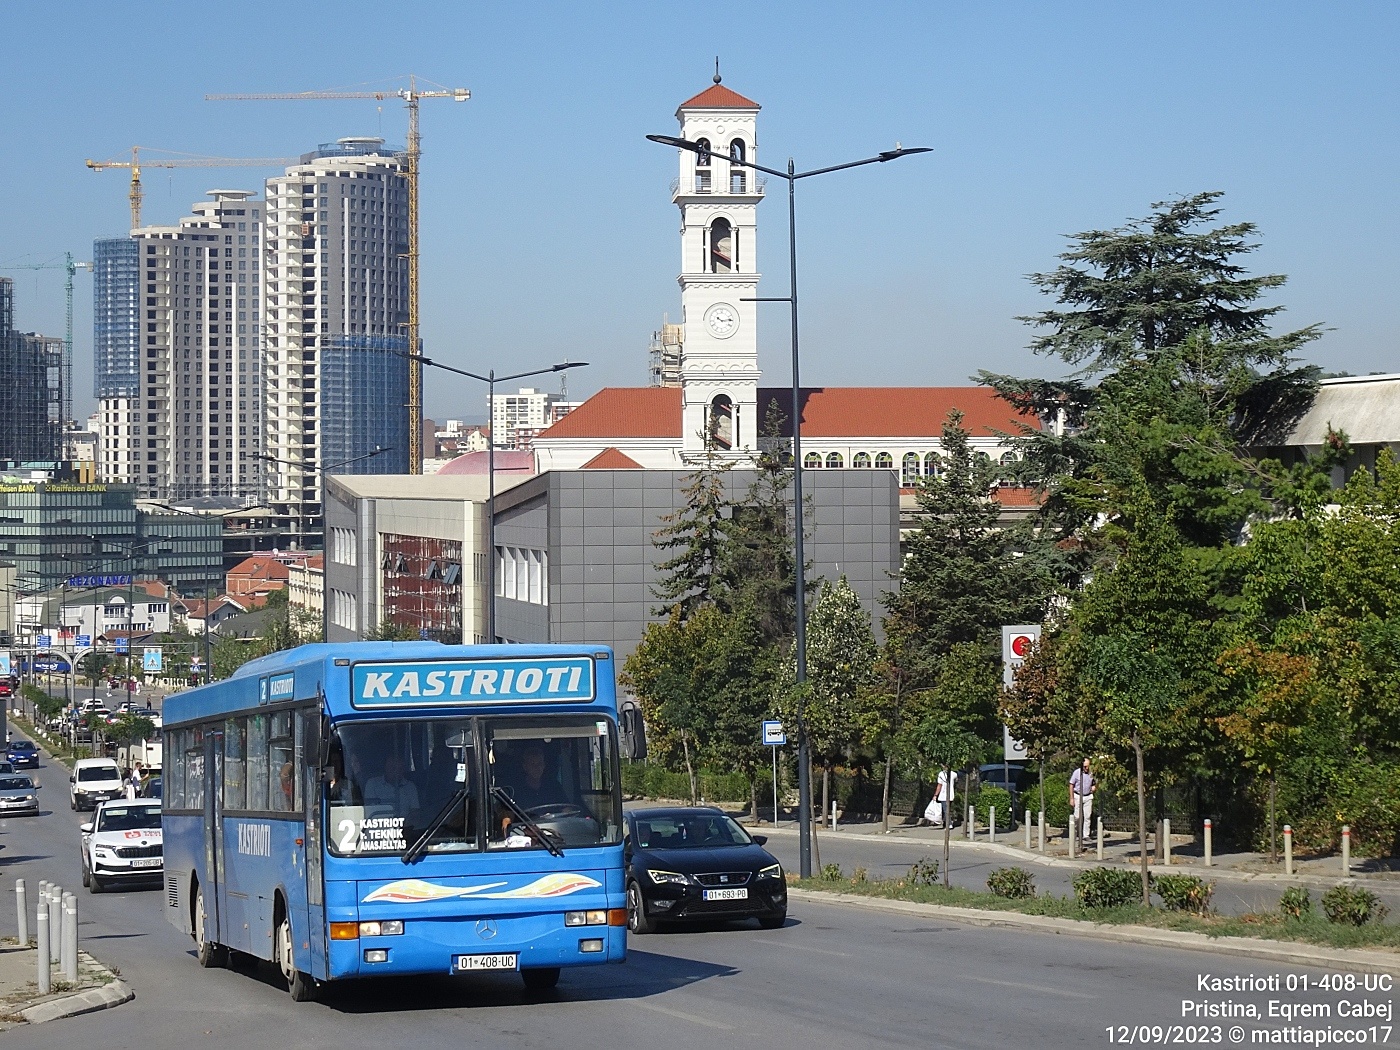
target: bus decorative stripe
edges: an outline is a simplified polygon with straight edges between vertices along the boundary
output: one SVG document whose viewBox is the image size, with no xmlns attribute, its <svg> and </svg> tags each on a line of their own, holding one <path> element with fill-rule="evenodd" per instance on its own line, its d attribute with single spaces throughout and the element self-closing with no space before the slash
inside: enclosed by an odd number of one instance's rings
<svg viewBox="0 0 1400 1050">
<path fill-rule="evenodd" d="M 486 893 L 508 883 L 500 881 L 465 887 L 444 886 L 415 879 L 400 880 L 382 886 L 364 897 L 362 903 L 384 902 L 401 903 L 417 903 L 455 898 L 471 897 L 475 899 L 533 899 L 558 897 L 602 886 L 598 881 L 578 873 L 552 873 L 516 889 Z"/>
<path fill-rule="evenodd" d="M 590 657 L 534 658 L 358 664 L 352 670 L 352 704 L 358 708 L 379 708 L 473 704 L 506 704 L 591 701 L 595 696 L 594 665 Z"/>
</svg>

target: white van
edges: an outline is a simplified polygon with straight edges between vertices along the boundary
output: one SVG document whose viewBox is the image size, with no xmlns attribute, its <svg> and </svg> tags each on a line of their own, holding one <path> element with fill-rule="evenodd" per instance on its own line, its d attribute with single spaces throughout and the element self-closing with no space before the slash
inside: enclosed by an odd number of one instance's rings
<svg viewBox="0 0 1400 1050">
<path fill-rule="evenodd" d="M 125 786 L 117 763 L 110 758 L 78 759 L 70 776 L 70 805 L 73 810 L 94 809 L 100 802 L 125 797 Z"/>
</svg>

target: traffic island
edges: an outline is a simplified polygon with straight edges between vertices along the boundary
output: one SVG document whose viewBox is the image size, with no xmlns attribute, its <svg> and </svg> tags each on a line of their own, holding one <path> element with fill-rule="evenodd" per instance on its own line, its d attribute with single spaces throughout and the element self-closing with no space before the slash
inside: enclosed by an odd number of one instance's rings
<svg viewBox="0 0 1400 1050">
<path fill-rule="evenodd" d="M 78 980 L 75 984 L 54 978 L 49 995 L 40 995 L 37 986 L 38 957 L 35 946 L 18 946 L 12 937 L 0 943 L 0 1031 L 21 1024 L 35 1024 L 113 1007 L 134 999 L 134 993 L 116 973 L 82 950 L 78 954 Z"/>
</svg>

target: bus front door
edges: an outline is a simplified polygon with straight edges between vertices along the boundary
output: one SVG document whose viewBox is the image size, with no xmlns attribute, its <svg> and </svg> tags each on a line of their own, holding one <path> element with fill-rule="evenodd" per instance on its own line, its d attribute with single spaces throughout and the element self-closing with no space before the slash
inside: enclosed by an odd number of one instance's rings
<svg viewBox="0 0 1400 1050">
<path fill-rule="evenodd" d="M 223 732 L 210 732 L 205 734 L 204 832 L 205 836 L 205 882 L 202 888 L 210 929 L 206 934 L 216 944 L 227 944 L 225 917 L 223 858 L 222 799 Z"/>
<path fill-rule="evenodd" d="M 321 712 L 318 707 L 302 710 L 298 732 L 301 737 L 304 775 L 303 796 L 305 827 L 304 840 L 307 912 L 306 920 L 307 942 L 311 956 L 305 970 L 317 978 L 329 977 L 326 950 L 326 921 L 323 890 L 323 860 L 324 837 L 321 830 L 323 797 L 322 770 Z"/>
</svg>

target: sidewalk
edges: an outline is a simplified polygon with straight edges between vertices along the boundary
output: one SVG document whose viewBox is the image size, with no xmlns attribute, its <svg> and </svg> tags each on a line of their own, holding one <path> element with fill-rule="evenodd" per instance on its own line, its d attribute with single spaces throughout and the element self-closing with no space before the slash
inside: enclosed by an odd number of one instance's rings
<svg viewBox="0 0 1400 1050">
<path fill-rule="evenodd" d="M 36 949 L 29 946 L 18 946 L 11 937 L 0 948 L 0 1004 L 0 1032 L 21 1023 L 37 1023 L 109 1008 L 129 1001 L 135 997 L 130 988 L 111 971 L 84 951 L 79 951 L 79 982 L 70 987 L 56 972 L 52 978 L 52 993 L 41 997 L 37 989 L 38 959 Z"/>
<path fill-rule="evenodd" d="M 1171 867 L 1149 862 L 1149 870 L 1156 874 L 1175 873 L 1235 881 L 1283 882 L 1329 888 L 1343 879 L 1340 857 L 1295 858 L 1293 876 L 1285 875 L 1281 856 L 1278 865 L 1271 865 L 1265 855 L 1244 852 L 1216 853 L 1207 867 L 1198 845 L 1193 845 L 1187 836 L 1174 836 Z M 954 850 L 973 850 L 1004 856 L 1012 863 L 1081 870 L 1102 865 L 1138 865 L 1139 853 L 1135 835 L 1119 832 L 1105 834 L 1104 860 L 1098 860 L 1094 848 L 1076 858 L 1071 858 L 1063 829 L 1047 829 L 1046 852 L 1035 849 L 1036 833 L 1032 828 L 1032 850 L 1024 849 L 1024 830 L 998 831 L 996 843 L 990 842 L 985 828 L 977 829 L 975 840 L 967 840 L 963 826 L 953 829 L 949 846 Z M 941 855 L 944 829 L 892 823 L 887 834 L 878 822 L 850 822 L 831 830 L 817 825 L 819 839 L 905 844 L 933 855 Z M 1400 872 L 1383 868 L 1375 861 L 1352 860 L 1351 878 L 1372 884 L 1376 889 L 1400 889 Z M 776 828 L 769 825 L 747 825 L 756 833 L 797 837 L 795 822 L 785 822 Z"/>
</svg>

